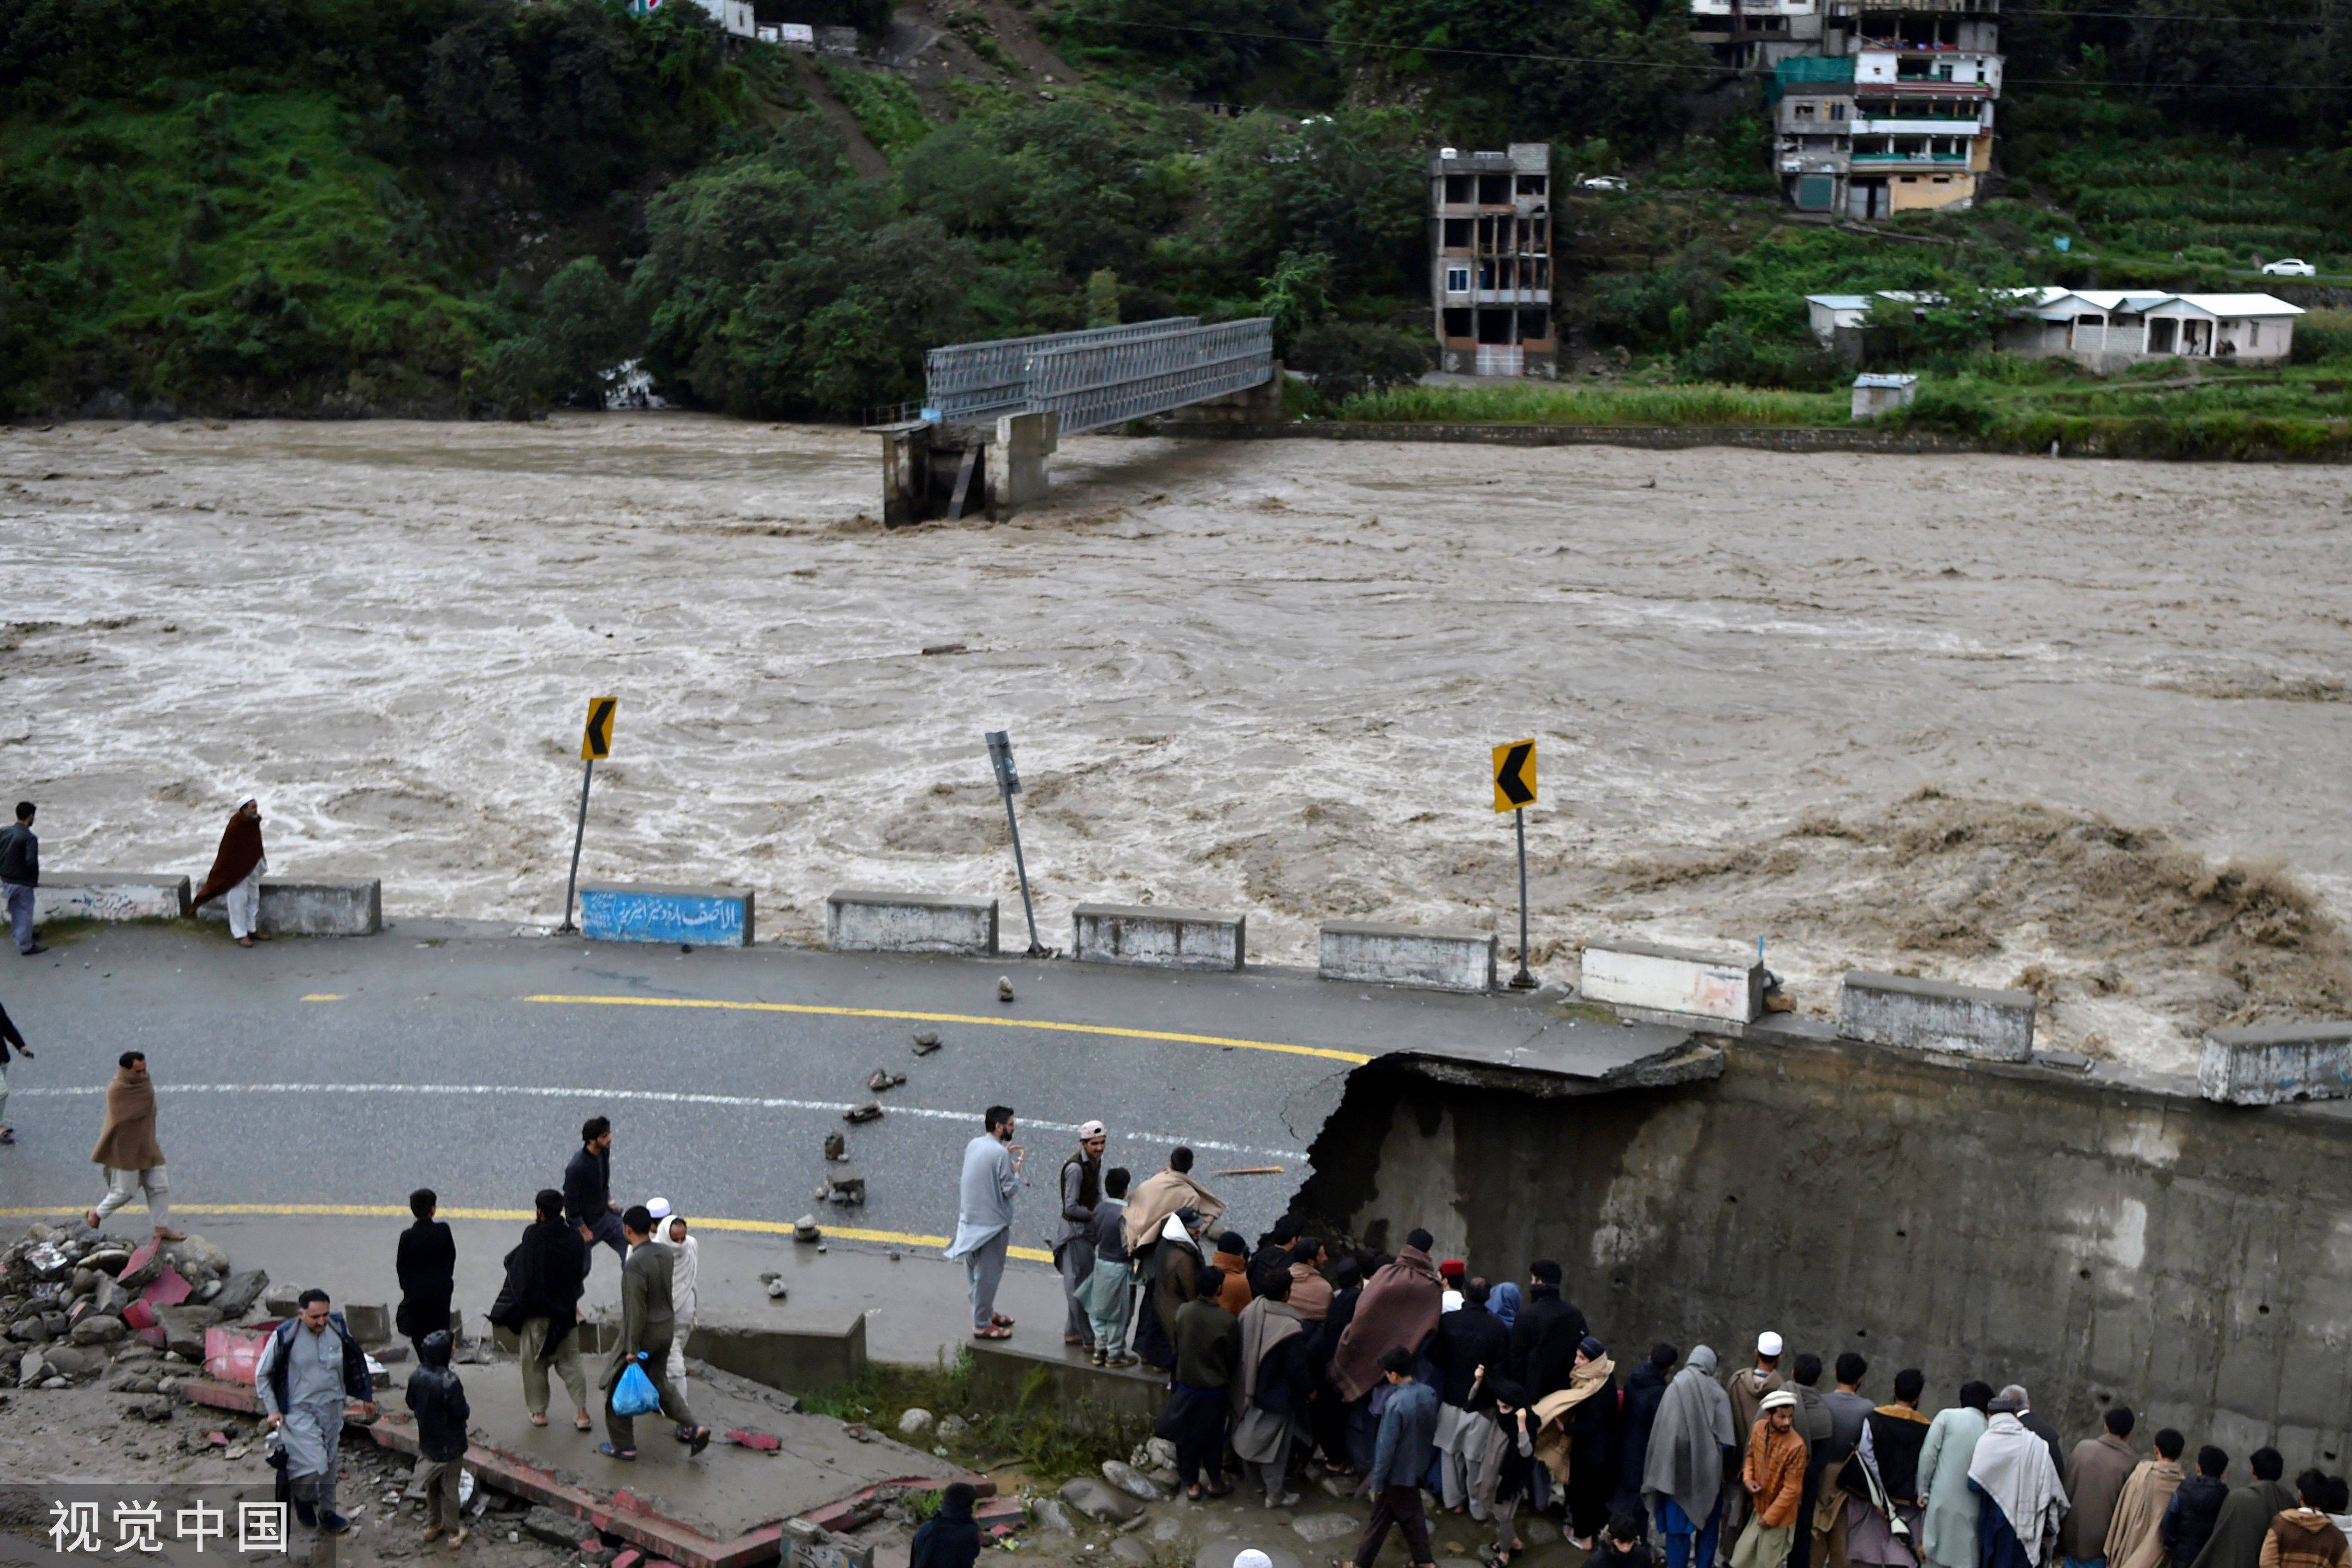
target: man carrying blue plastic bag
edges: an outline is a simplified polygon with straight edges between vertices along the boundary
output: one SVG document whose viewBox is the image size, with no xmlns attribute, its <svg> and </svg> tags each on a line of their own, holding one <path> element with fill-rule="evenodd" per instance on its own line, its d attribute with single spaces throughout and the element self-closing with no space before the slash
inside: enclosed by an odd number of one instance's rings
<svg viewBox="0 0 2352 1568">
<path fill-rule="evenodd" d="M 677 1329 L 671 1291 L 672 1260 L 669 1249 L 651 1239 L 654 1222 L 648 1209 L 641 1204 L 626 1210 L 621 1224 L 629 1249 L 622 1278 L 622 1319 L 618 1341 L 600 1385 L 607 1393 L 605 1421 L 609 1439 L 598 1451 L 618 1460 L 635 1460 L 634 1416 L 656 1408 L 677 1423 L 676 1438 L 689 1445 L 689 1454 L 698 1455 L 710 1441 L 710 1428 L 697 1424 L 691 1410 L 667 1380 L 667 1353 Z"/>
</svg>

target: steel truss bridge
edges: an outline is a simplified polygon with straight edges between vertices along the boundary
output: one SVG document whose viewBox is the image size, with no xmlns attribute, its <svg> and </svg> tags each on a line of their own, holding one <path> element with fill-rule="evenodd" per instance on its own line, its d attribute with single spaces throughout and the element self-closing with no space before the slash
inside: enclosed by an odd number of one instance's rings
<svg viewBox="0 0 2352 1568">
<path fill-rule="evenodd" d="M 1206 325 L 1186 316 L 1120 326 L 932 349 L 926 355 L 925 421 L 959 425 L 991 422 L 1002 415 L 1049 411 L 1057 413 L 1059 434 L 1069 434 L 1142 418 L 1263 384 L 1273 375 L 1272 320 L 1259 318 Z"/>
</svg>

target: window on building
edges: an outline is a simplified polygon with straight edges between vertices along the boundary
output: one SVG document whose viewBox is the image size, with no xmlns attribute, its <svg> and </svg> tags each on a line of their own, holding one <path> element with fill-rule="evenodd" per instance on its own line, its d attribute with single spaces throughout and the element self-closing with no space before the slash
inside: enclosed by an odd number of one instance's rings
<svg viewBox="0 0 2352 1568">
<path fill-rule="evenodd" d="M 2246 324 L 2246 340 L 2250 348 L 2260 347 L 2262 328 L 2260 321 L 2251 321 Z"/>
<path fill-rule="evenodd" d="M 1473 220 L 1466 218 L 1446 218 L 1442 221 L 1441 245 L 1447 249 L 1469 249 L 1473 243 Z"/>
<path fill-rule="evenodd" d="M 1444 177 L 1444 201 L 1449 204 L 1465 204 L 1471 202 L 1473 194 L 1473 178 L 1465 174 L 1450 174 Z"/>
<path fill-rule="evenodd" d="M 1550 334 L 1546 312 L 1540 309 L 1523 310 L 1519 314 L 1517 337 L 1521 341 L 1548 339 Z"/>
<path fill-rule="evenodd" d="M 1547 193 L 1548 176 L 1538 174 L 1523 174 L 1517 175 L 1517 194 L 1521 196 L 1541 196 Z"/>
<path fill-rule="evenodd" d="M 1450 267 L 1445 269 L 1445 288 L 1447 292 L 1456 294 L 1468 291 L 1470 285 L 1470 267 Z"/>
<path fill-rule="evenodd" d="M 1511 176 L 1507 174 L 1482 174 L 1477 177 L 1478 189 L 1477 199 L 1480 204 L 1507 205 L 1510 201 Z"/>
<path fill-rule="evenodd" d="M 1816 104 L 1811 101 L 1796 102 L 1792 107 L 1793 118 L 1800 120 L 1811 120 L 1816 118 Z"/>
<path fill-rule="evenodd" d="M 1829 119 L 1834 121 L 1843 121 L 1848 119 L 1848 105 L 1843 101 L 1834 101 L 1830 105 Z"/>
<path fill-rule="evenodd" d="M 1473 334 L 1473 312 L 1468 308 L 1452 308 L 1443 310 L 1444 334 L 1447 339 L 1467 339 Z"/>
</svg>

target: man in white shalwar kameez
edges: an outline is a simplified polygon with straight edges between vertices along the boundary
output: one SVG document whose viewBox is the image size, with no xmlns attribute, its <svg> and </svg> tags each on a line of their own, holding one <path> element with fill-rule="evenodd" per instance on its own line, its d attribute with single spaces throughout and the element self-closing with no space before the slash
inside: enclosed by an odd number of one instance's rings
<svg viewBox="0 0 2352 1568">
<path fill-rule="evenodd" d="M 684 1350 L 694 1327 L 698 1308 L 698 1239 L 690 1234 L 686 1218 L 672 1211 L 666 1199 L 656 1198 L 648 1206 L 656 1215 L 656 1239 L 668 1245 L 672 1255 L 672 1299 L 676 1327 L 667 1359 L 667 1378 L 683 1401 L 688 1396 Z"/>
<path fill-rule="evenodd" d="M 960 1210 L 957 1232 L 944 1256 L 965 1261 L 974 1338 L 998 1340 L 1009 1338 L 1013 1319 L 995 1312 L 993 1304 L 1005 1262 L 1023 1149 L 1012 1144 L 1015 1120 L 1011 1107 L 991 1105 L 984 1113 L 985 1133 L 970 1140 L 965 1152 L 960 1183 Z"/>
</svg>

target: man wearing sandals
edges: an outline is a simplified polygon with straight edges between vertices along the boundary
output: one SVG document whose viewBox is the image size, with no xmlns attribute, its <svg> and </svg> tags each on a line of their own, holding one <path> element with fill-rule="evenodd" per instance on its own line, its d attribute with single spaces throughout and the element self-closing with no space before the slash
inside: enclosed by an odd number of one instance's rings
<svg viewBox="0 0 2352 1568">
<path fill-rule="evenodd" d="M 965 1151 L 960 1184 L 960 1213 L 957 1231 L 944 1256 L 965 1261 L 974 1339 L 1009 1339 L 1013 1320 L 994 1312 L 994 1301 L 1002 1279 L 1013 1219 L 1013 1202 L 1024 1150 L 1013 1145 L 1014 1113 L 1011 1107 L 992 1104 L 984 1113 L 984 1133 L 970 1141 Z"/>
<path fill-rule="evenodd" d="M 620 1222 L 631 1250 L 623 1269 L 621 1333 L 601 1384 L 606 1394 L 605 1420 L 608 1439 L 597 1451 L 614 1459 L 635 1460 L 634 1418 L 618 1411 L 614 1402 L 623 1374 L 633 1362 L 639 1366 L 658 1394 L 661 1412 L 677 1424 L 676 1437 L 689 1445 L 689 1455 L 698 1455 L 709 1444 L 710 1428 L 698 1424 L 690 1408 L 668 1379 L 668 1350 L 677 1330 L 672 1291 L 673 1267 L 668 1248 L 652 1244 L 653 1218 L 645 1205 L 629 1207 Z"/>
</svg>

